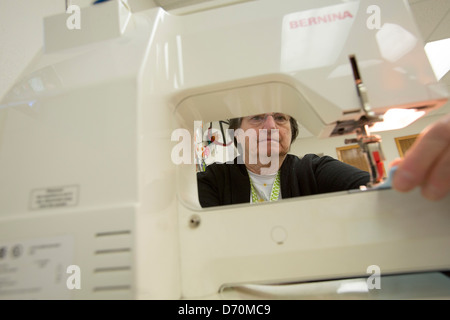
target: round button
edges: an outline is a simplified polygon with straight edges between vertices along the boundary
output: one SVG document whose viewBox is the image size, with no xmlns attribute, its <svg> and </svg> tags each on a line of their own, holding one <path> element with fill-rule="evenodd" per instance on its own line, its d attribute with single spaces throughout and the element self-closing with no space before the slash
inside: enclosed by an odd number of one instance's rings
<svg viewBox="0 0 450 320">
<path fill-rule="evenodd" d="M 287 237 L 287 233 L 285 229 L 284 228 L 280 226 L 277 226 L 273 228 L 271 234 L 273 241 L 274 241 L 278 244 L 282 244 L 286 241 Z"/>
</svg>

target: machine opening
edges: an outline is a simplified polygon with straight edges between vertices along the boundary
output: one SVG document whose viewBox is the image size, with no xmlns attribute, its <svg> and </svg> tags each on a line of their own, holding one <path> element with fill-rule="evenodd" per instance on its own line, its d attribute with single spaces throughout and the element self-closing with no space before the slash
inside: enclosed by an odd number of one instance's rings
<svg viewBox="0 0 450 320">
<path fill-rule="evenodd" d="M 196 165 L 197 187 L 200 205 L 204 208 L 224 205 L 241 204 L 256 204 L 290 198 L 356 189 L 366 185 L 370 179 L 368 173 L 328 156 L 318 156 L 314 154 L 307 154 L 297 155 L 291 152 L 291 146 L 298 136 L 299 124 L 293 116 L 280 112 L 272 112 L 212 122 L 203 127 L 199 121 L 195 127 L 194 142 L 194 156 Z"/>
</svg>

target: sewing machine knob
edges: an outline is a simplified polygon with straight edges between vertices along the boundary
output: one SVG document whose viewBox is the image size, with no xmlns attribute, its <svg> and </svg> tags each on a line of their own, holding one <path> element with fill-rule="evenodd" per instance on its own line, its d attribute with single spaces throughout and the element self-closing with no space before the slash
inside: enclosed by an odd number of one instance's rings
<svg viewBox="0 0 450 320">
<path fill-rule="evenodd" d="M 274 241 L 278 244 L 282 244 L 286 241 L 287 237 L 287 233 L 284 227 L 278 226 L 277 226 L 272 229 L 271 236 L 273 240 Z"/>
</svg>

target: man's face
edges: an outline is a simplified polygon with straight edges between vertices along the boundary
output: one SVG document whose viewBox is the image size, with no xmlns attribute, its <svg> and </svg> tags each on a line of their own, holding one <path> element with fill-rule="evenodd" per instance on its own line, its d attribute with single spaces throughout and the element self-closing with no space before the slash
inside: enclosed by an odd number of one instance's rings
<svg viewBox="0 0 450 320">
<path fill-rule="evenodd" d="M 238 141 L 242 146 L 245 140 L 245 150 L 247 156 L 257 156 L 259 159 L 265 156 L 269 157 L 278 156 L 283 156 L 287 154 L 290 148 L 291 142 L 291 133 L 290 116 L 280 113 L 266 113 L 242 118 L 240 129 L 242 129 L 245 134 L 237 134 Z"/>
</svg>

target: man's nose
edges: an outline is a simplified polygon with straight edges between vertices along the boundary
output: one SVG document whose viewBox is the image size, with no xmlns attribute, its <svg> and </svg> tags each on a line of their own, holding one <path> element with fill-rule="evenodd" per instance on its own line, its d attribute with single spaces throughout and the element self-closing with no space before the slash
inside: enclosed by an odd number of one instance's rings
<svg viewBox="0 0 450 320">
<path fill-rule="evenodd" d="M 264 118 L 263 128 L 267 129 L 271 129 L 276 128 L 276 123 L 274 119 L 273 115 L 266 115 L 265 120 Z"/>
</svg>

